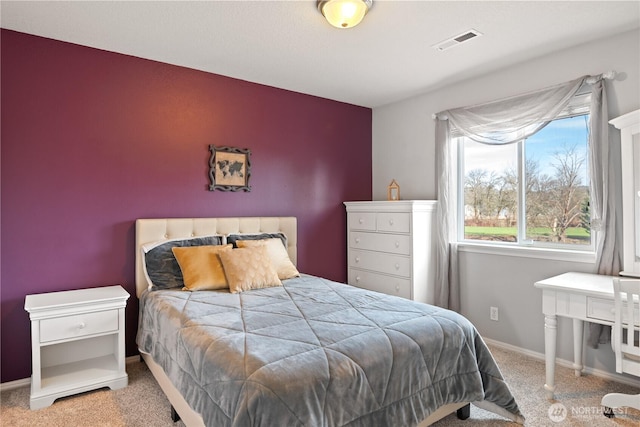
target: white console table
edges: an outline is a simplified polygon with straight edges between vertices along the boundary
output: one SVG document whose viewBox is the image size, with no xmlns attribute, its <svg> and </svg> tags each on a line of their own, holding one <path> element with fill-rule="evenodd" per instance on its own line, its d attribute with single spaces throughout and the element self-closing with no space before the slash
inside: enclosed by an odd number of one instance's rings
<svg viewBox="0 0 640 427">
<path fill-rule="evenodd" d="M 542 289 L 542 309 L 544 313 L 546 382 L 544 386 L 548 399 L 553 399 L 555 388 L 555 368 L 557 329 L 557 315 L 573 319 L 574 370 L 576 376 L 580 376 L 583 368 L 582 362 L 584 321 L 606 325 L 613 325 L 614 319 L 614 307 L 613 276 L 570 272 L 546 279 L 535 283 L 534 287 Z"/>
</svg>

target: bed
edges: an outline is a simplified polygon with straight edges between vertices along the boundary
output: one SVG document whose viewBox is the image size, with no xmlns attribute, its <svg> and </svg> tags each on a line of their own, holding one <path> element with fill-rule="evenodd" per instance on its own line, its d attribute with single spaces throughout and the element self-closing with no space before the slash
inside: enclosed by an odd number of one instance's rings
<svg viewBox="0 0 640 427">
<path fill-rule="evenodd" d="M 250 289 L 237 287 L 231 276 L 234 257 L 244 252 L 234 246 L 249 247 L 278 242 L 273 248 L 286 248 L 284 258 L 295 268 L 297 257 L 297 223 L 295 217 L 241 217 L 237 218 L 196 218 L 142 219 L 136 220 L 136 286 L 140 309 L 137 343 L 141 355 L 172 405 L 172 413 L 188 426 L 396 426 L 428 425 L 455 411 L 463 418 L 469 414 L 469 402 L 522 424 L 524 419 L 490 352 L 471 323 L 454 312 L 301 273 L 281 280 L 278 285 Z M 184 290 L 180 287 L 159 289 L 149 284 L 158 282 L 157 269 L 164 274 L 165 264 L 150 262 L 152 250 L 175 243 L 188 246 L 206 246 L 217 253 L 229 280 L 230 289 Z M 172 249 L 184 273 L 185 284 L 193 279 L 183 254 L 204 253 L 199 249 Z M 233 249 L 226 249 L 232 239 L 265 240 L 257 243 L 233 243 Z M 243 253 L 273 256 L 265 249 L 252 248 Z M 252 273 L 232 271 L 245 277 Z M 250 272 L 254 267 L 240 267 Z"/>
</svg>

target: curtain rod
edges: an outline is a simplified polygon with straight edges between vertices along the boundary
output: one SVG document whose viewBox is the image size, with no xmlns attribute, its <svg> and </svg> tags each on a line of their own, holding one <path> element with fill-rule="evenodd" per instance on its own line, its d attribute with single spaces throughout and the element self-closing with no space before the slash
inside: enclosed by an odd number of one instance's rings
<svg viewBox="0 0 640 427">
<path fill-rule="evenodd" d="M 585 77 L 585 83 L 589 84 L 593 84 L 597 82 L 599 79 L 612 80 L 616 77 L 617 73 L 615 70 L 611 70 L 606 72 L 599 75 Z"/>
<path fill-rule="evenodd" d="M 601 79 L 610 80 L 615 79 L 617 73 L 615 70 L 611 70 L 598 75 L 584 76 L 584 83 L 591 85 L 595 83 Z M 433 112 L 432 117 L 434 120 L 438 118 L 438 114 L 434 113 Z M 444 116 L 439 118 L 442 120 L 448 120 L 448 117 Z"/>
</svg>

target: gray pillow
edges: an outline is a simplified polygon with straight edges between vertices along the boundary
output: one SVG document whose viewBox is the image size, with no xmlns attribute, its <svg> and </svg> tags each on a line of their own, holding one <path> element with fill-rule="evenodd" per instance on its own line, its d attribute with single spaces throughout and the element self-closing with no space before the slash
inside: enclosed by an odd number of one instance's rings
<svg viewBox="0 0 640 427">
<path fill-rule="evenodd" d="M 172 251 L 172 247 L 185 247 L 209 245 L 221 245 L 223 236 L 208 236 L 206 237 L 198 237 L 189 239 L 168 241 L 149 250 L 145 255 L 145 266 L 148 276 L 152 283 L 152 289 L 158 289 L 181 288 L 184 286 L 182 273 L 179 265 Z"/>
<path fill-rule="evenodd" d="M 239 240 L 261 240 L 273 238 L 279 238 L 282 242 L 285 248 L 287 248 L 287 240 L 286 236 L 282 233 L 261 233 L 259 234 L 232 234 L 228 235 L 226 240 L 228 244 L 232 244 L 233 248 L 237 248 L 236 242 Z"/>
</svg>

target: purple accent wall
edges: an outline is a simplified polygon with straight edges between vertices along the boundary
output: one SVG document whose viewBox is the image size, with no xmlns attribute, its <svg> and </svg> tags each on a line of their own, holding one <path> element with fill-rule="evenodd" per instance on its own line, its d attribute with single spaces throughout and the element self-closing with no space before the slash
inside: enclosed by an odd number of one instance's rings
<svg viewBox="0 0 640 427">
<path fill-rule="evenodd" d="M 299 246 L 298 264 L 301 271 L 341 281 L 346 280 L 345 215 L 343 200 L 371 200 L 372 113 L 369 109 L 185 68 L 33 36 L 3 29 L 1 33 L 1 269 L 0 273 L 1 355 L 1 382 L 6 382 L 31 376 L 29 318 L 23 307 L 26 294 L 120 284 L 132 295 L 127 306 L 127 355 L 136 354 L 137 303 L 134 281 L 134 220 L 141 217 L 296 216 L 298 220 Z M 208 144 L 251 149 L 252 192 L 208 192 Z"/>
</svg>

